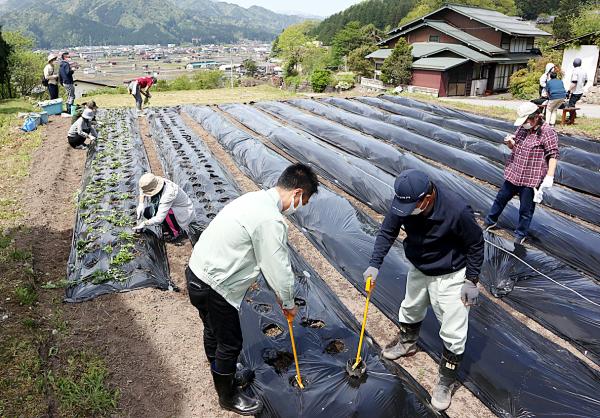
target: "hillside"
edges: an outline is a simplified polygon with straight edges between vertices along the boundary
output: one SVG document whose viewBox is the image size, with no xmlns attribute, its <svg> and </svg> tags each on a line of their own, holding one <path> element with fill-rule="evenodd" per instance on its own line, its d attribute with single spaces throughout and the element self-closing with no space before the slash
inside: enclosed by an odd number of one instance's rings
<svg viewBox="0 0 600 418">
<path fill-rule="evenodd" d="M 352 6 L 323 20 L 323 21 L 310 33 L 326 44 L 330 44 L 335 34 L 349 22 L 353 21 L 357 21 L 364 25 L 372 23 L 380 29 L 384 29 L 388 25 L 395 27 L 400 21 L 413 7 L 416 3 L 416 0 L 367 0 Z"/>
<path fill-rule="evenodd" d="M 304 19 L 300 17 L 279 14 L 260 7 L 245 8 L 232 4 L 207 0 L 21 0 L 0 0 L 0 22 L 7 30 L 21 29 L 35 37 L 39 47 L 57 47 L 87 44 L 92 39 L 93 44 L 135 44 L 188 42 L 193 38 L 198 38 L 205 42 L 232 42 L 243 38 L 268 41 L 273 39 L 283 28 Z"/>
</svg>

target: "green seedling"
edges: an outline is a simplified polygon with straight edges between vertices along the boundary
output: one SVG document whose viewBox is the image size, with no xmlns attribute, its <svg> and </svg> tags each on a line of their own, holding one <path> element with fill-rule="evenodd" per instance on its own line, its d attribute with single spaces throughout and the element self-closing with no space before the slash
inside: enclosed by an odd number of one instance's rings
<svg viewBox="0 0 600 418">
<path fill-rule="evenodd" d="M 34 304 L 38 300 L 38 296 L 35 288 L 31 285 L 27 285 L 25 286 L 21 286 L 17 287 L 14 291 L 16 297 L 20 304 L 26 306 L 30 306 Z"/>
</svg>

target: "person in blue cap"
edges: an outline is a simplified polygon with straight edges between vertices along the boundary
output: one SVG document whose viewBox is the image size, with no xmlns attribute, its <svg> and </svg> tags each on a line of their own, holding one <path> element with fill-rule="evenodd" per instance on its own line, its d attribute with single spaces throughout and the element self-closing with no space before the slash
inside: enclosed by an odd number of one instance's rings
<svg viewBox="0 0 600 418">
<path fill-rule="evenodd" d="M 369 277 L 375 282 L 385 257 L 398 236 L 402 227 L 407 235 L 403 242 L 405 254 L 411 265 L 407 276 L 405 296 L 399 310 L 400 334 L 398 343 L 382 352 L 385 358 L 393 360 L 414 354 L 421 324 L 430 305 L 441 326 L 439 334 L 443 342 L 444 348 L 439 367 L 439 381 L 433 390 L 431 404 L 436 410 L 444 410 L 449 407 L 454 390 L 458 387 L 457 379 L 458 369 L 464 353 L 467 337 L 469 308 L 478 302 L 479 291 L 477 285 L 484 254 L 484 241 L 482 231 L 475 219 L 472 209 L 458 196 L 436 186 L 425 173 L 412 169 L 402 171 L 394 183 L 395 197 L 377 235 L 369 266 L 363 274 L 365 279 Z"/>
</svg>

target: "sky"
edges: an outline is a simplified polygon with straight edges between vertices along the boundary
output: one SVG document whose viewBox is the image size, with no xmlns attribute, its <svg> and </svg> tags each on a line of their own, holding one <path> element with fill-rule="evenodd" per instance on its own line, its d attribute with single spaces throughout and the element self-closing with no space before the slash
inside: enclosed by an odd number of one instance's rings
<svg viewBox="0 0 600 418">
<path fill-rule="evenodd" d="M 281 12 L 300 12 L 305 14 L 321 16 L 325 17 L 343 10 L 351 5 L 358 3 L 361 0 L 303 0 L 299 1 L 265 0 L 220 0 L 227 2 L 237 4 L 244 7 L 249 7 L 253 5 L 261 6 L 274 11 Z"/>
</svg>

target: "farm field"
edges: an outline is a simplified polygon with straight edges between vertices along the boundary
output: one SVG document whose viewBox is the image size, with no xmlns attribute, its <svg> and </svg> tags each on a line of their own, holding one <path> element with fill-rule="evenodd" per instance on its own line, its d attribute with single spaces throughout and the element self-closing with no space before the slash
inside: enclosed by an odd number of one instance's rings
<svg viewBox="0 0 600 418">
<path fill-rule="evenodd" d="M 242 193 L 270 187 L 285 166 L 296 161 L 312 164 L 322 180 L 321 190 L 308 206 L 288 218 L 293 269 L 297 275 L 296 298 L 300 311 L 295 329 L 300 361 L 309 385 L 302 394 L 294 385 L 287 324 L 262 279 L 247 294 L 241 312 L 245 343 L 241 361 L 256 371 L 252 387 L 268 407 L 269 416 L 318 416 L 327 411 L 343 416 L 434 416 L 428 397 L 435 382 L 441 346 L 436 319 L 430 311 L 421 330 L 420 351 L 413 357 L 393 362 L 380 360 L 379 350 L 394 340 L 408 263 L 400 242 L 392 248 L 378 280 L 367 325 L 368 342 L 363 353 L 370 375 L 358 386 L 349 383 L 343 367 L 356 348 L 364 302 L 362 273 L 369 260 L 377 227 L 391 202 L 394 177 L 407 167 L 423 170 L 440 186 L 462 197 L 482 219 L 497 191 L 508 152 L 501 139 L 511 128 L 507 122 L 401 96 L 305 97 L 266 87 L 248 89 L 154 93 L 147 118 L 136 118 L 129 109 L 109 109 L 132 104 L 133 99 L 111 94 L 94 98 L 100 106 L 98 144 L 86 153 L 69 148 L 64 137 L 69 119 L 52 118 L 50 124 L 26 138 L 8 118 L 0 156 L 10 169 L 3 172 L 1 255 L 4 261 L 4 293 L 14 295 L 0 302 L 0 323 L 7 331 L 0 341 L 0 366 L 9 371 L 10 397 L 0 395 L 0 415 L 12 416 L 25 401 L 27 416 L 49 412 L 67 415 L 168 416 L 234 416 L 219 409 L 202 347 L 202 325 L 188 298 L 183 273 L 192 248 L 161 243 L 152 231 L 134 237 L 137 180 L 147 169 L 173 180 L 191 196 L 199 223 L 206 226 L 224 205 Z M 598 289 L 600 254 L 600 144 L 582 136 L 561 134 L 561 158 L 555 186 L 536 211 L 528 245 L 515 249 L 511 237 L 517 215 L 515 201 L 507 207 L 498 232 L 486 233 L 486 255 L 481 278 L 482 301 L 471 311 L 469 337 L 460 386 L 446 415 L 451 417 L 532 415 L 593 416 L 600 401 L 599 362 L 600 293 Z M 75 363 L 94 377 L 96 391 L 76 379 Z M 378 403 L 369 398 L 377 391 Z"/>
</svg>

